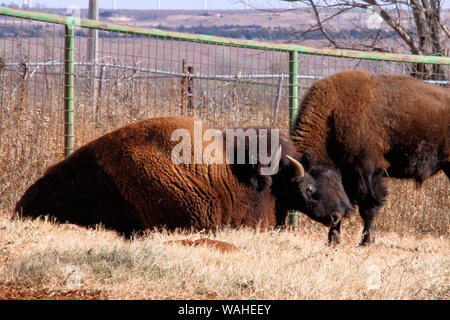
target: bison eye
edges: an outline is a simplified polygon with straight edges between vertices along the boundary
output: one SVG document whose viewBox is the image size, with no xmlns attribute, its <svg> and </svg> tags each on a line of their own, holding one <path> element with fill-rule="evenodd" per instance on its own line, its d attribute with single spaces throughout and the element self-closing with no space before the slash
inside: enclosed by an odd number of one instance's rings
<svg viewBox="0 0 450 320">
<path fill-rule="evenodd" d="M 315 191 L 315 187 L 312 185 L 307 185 L 306 190 L 306 192 L 308 195 L 312 195 Z"/>
</svg>

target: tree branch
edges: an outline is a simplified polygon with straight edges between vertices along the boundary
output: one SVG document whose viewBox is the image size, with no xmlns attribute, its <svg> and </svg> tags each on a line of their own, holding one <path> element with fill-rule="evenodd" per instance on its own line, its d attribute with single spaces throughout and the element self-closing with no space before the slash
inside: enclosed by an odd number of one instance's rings
<svg viewBox="0 0 450 320">
<path fill-rule="evenodd" d="M 412 53 L 416 54 L 420 54 L 420 51 L 415 44 L 413 40 L 408 34 L 406 31 L 399 23 L 395 22 L 388 12 L 379 6 L 376 0 L 361 0 L 363 1 L 370 5 L 378 7 L 380 11 L 379 13 L 380 15 L 383 19 L 405 42 L 410 48 Z"/>
<path fill-rule="evenodd" d="M 317 23 L 317 24 L 320 29 L 322 33 L 327 39 L 334 47 L 338 48 L 339 46 L 336 41 L 334 41 L 326 31 L 324 28 L 324 27 L 319 14 L 316 6 L 313 0 L 309 0 L 311 7 L 313 8 Z"/>
</svg>

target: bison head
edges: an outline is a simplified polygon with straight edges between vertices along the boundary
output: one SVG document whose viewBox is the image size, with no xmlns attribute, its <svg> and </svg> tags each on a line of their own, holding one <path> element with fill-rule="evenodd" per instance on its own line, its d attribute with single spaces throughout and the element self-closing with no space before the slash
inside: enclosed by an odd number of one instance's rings
<svg viewBox="0 0 450 320">
<path fill-rule="evenodd" d="M 278 135 L 273 129 L 269 129 L 266 134 L 261 134 L 261 128 L 255 128 L 255 135 L 251 137 L 244 137 L 240 140 L 233 136 L 235 147 L 244 146 L 244 159 L 243 164 L 239 164 L 236 150 L 231 154 L 233 158 L 227 154 L 232 160 L 231 168 L 234 174 L 240 182 L 250 186 L 254 190 L 259 192 L 271 187 L 271 192 L 275 197 L 277 204 L 276 220 L 278 225 L 283 224 L 288 211 L 293 210 L 301 211 L 313 219 L 329 226 L 335 226 L 347 212 L 351 212 L 352 207 L 342 184 L 340 172 L 332 167 L 317 162 L 309 153 L 305 153 L 301 156 L 298 155 L 291 139 L 283 134 Z M 261 139 L 266 139 L 267 152 L 271 158 L 268 164 L 263 164 L 260 157 L 262 153 L 256 152 L 257 148 L 251 151 L 250 145 L 260 145 Z M 273 135 L 277 143 L 272 145 Z M 250 163 L 253 158 L 254 164 Z"/>
<path fill-rule="evenodd" d="M 315 220 L 327 226 L 335 226 L 342 218 L 353 210 L 352 206 L 342 184 L 341 176 L 339 172 L 328 166 L 323 165 L 314 161 L 310 154 L 304 153 L 300 159 L 296 159 L 292 157 L 286 156 L 293 168 L 294 174 L 290 173 L 288 179 L 290 179 L 286 194 L 290 198 L 286 200 L 289 204 L 288 209 L 300 211 Z"/>
</svg>

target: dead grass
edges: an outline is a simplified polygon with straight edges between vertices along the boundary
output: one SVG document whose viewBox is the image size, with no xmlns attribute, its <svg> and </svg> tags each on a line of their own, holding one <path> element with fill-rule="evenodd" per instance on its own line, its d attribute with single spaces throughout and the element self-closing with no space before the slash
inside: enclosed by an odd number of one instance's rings
<svg viewBox="0 0 450 320">
<path fill-rule="evenodd" d="M 403 237 L 392 233 L 382 233 L 378 235 L 377 243 L 369 248 L 358 247 L 359 232 L 345 232 L 343 245 L 334 250 L 325 244 L 326 230 L 289 229 L 264 232 L 250 229 L 232 230 L 222 230 L 205 236 L 234 244 L 241 251 L 225 253 L 210 247 L 187 247 L 177 243 L 166 244 L 167 241 L 183 239 L 196 240 L 205 234 L 182 232 L 151 232 L 128 241 L 111 231 L 86 229 L 71 225 L 56 225 L 48 221 L 12 221 L 4 213 L 0 218 L 0 288 L 12 287 L 19 291 L 35 290 L 47 293 L 49 299 L 67 291 L 75 298 L 82 298 L 82 294 L 77 296 L 75 292 L 84 292 L 87 297 L 102 299 L 450 299 L 449 272 L 450 263 L 448 238 L 425 236 L 418 238 L 412 235 Z"/>
</svg>

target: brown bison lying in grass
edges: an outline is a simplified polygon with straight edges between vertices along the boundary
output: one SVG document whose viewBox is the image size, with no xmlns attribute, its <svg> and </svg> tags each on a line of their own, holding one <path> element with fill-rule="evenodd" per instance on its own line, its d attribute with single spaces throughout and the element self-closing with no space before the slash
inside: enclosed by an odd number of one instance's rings
<svg viewBox="0 0 450 320">
<path fill-rule="evenodd" d="M 258 134 L 264 130 L 256 127 L 257 136 L 240 139 L 224 131 L 215 131 L 214 139 L 205 140 L 206 126 L 201 124 L 201 133 L 196 132 L 195 126 L 201 121 L 183 117 L 164 117 L 150 119 L 126 126 L 103 136 L 82 147 L 66 159 L 48 169 L 45 174 L 28 189 L 16 205 L 16 212 L 23 217 L 37 217 L 41 215 L 49 215 L 62 222 L 70 222 L 85 226 L 91 226 L 100 223 L 127 235 L 146 228 L 164 227 L 171 230 L 178 228 L 208 229 L 224 226 L 236 227 L 247 226 L 275 227 L 284 223 L 288 210 L 300 210 L 319 219 L 338 219 L 352 207 L 342 187 L 338 173 L 314 164 L 307 156 L 299 157 L 290 139 L 280 134 L 278 149 L 268 151 L 271 155 L 271 164 L 275 164 L 277 169 L 270 175 L 262 174 L 263 169 L 271 169 L 258 158 L 256 162 L 251 162 L 250 143 L 253 138 L 259 143 L 265 138 L 271 147 L 272 130 L 267 130 L 267 136 Z M 219 163 L 175 164 L 172 154 L 180 144 L 172 138 L 179 128 L 195 138 L 188 142 L 191 151 L 180 150 L 179 158 L 196 156 L 196 148 L 200 147 L 203 153 L 221 139 L 228 137 L 244 146 L 246 163 L 242 164 Z M 230 156 L 224 144 L 211 152 L 210 156 L 223 159 L 239 155 L 236 149 Z"/>
<path fill-rule="evenodd" d="M 364 224 L 362 244 L 368 244 L 374 241 L 374 218 L 385 201 L 387 191 L 383 181 L 384 176 L 415 179 L 419 185 L 442 169 L 450 179 L 449 121 L 450 123 L 450 90 L 409 77 L 389 74 L 373 74 L 363 71 L 349 71 L 336 74 L 315 83 L 304 97 L 292 131 L 291 136 L 299 152 L 309 152 L 328 167 L 340 170 L 344 187 L 351 201 L 357 204 Z M 340 222 L 330 227 L 329 241 L 336 244 L 340 241 Z"/>
</svg>

